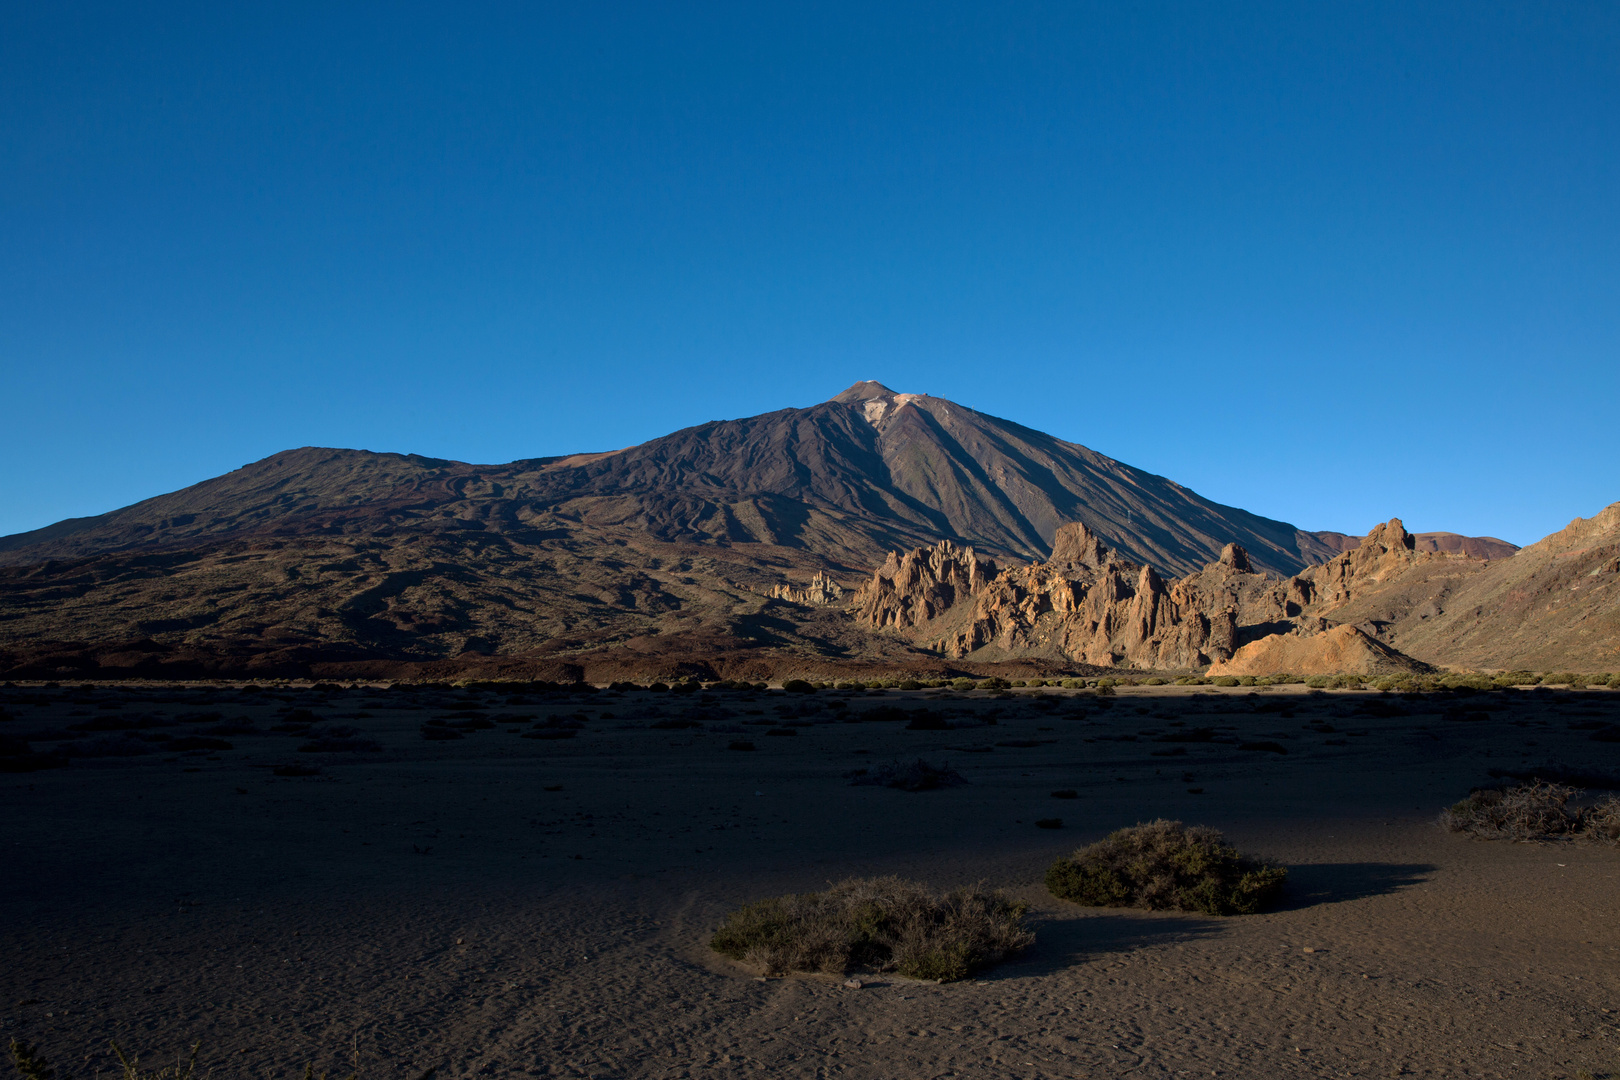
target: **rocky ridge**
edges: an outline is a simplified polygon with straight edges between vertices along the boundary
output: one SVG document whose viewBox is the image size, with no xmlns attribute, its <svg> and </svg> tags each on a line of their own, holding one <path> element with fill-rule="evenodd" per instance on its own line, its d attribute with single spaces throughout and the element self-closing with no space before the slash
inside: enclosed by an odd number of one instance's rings
<svg viewBox="0 0 1620 1080">
<path fill-rule="evenodd" d="M 851 600 L 851 610 L 862 625 L 899 632 L 950 657 L 960 659 L 1044 655 L 1097 666 L 1163 670 L 1200 668 L 1229 661 L 1250 643 L 1275 639 L 1270 652 L 1251 650 L 1251 656 L 1287 657 L 1298 665 L 1310 650 L 1275 648 L 1282 638 L 1311 638 L 1333 629 L 1337 612 L 1420 566 L 1486 563 L 1441 551 L 1417 551 L 1415 538 L 1396 518 L 1373 529 L 1356 548 L 1291 577 L 1280 578 L 1257 569 L 1241 545 L 1226 544 L 1219 558 L 1193 573 L 1167 583 L 1153 567 L 1118 557 L 1082 523 L 1060 527 L 1050 560 L 1001 570 L 965 551 L 944 545 L 893 554 Z M 1332 637 L 1335 648 L 1307 666 L 1352 661 L 1361 667 L 1416 669 L 1423 666 L 1376 639 L 1376 626 Z M 1350 637 L 1373 644 L 1350 649 L 1337 647 Z"/>
</svg>

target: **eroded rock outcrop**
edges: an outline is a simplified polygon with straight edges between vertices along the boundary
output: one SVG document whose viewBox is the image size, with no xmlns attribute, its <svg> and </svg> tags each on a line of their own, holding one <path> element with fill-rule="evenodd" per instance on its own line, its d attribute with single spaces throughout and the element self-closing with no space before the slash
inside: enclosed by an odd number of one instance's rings
<svg viewBox="0 0 1620 1080">
<path fill-rule="evenodd" d="M 937 618 L 981 591 L 996 574 L 995 562 L 977 556 L 971 547 L 961 548 L 948 541 L 941 541 L 930 547 L 918 548 L 903 554 L 892 552 L 870 581 L 855 593 L 850 608 L 858 620 L 874 628 L 907 629 Z"/>
<path fill-rule="evenodd" d="M 867 626 L 897 630 L 953 658 L 1045 655 L 1093 665 L 1162 669 L 1199 668 L 1228 661 L 1252 642 L 1270 641 L 1265 650 L 1250 650 L 1250 665 L 1316 656 L 1282 639 L 1311 639 L 1333 628 L 1330 613 L 1406 571 L 1417 560 L 1453 557 L 1417 551 L 1399 519 L 1378 526 L 1355 548 L 1288 580 L 1258 572 L 1241 545 L 1227 544 L 1216 561 L 1169 584 L 1153 569 L 1115 556 L 1083 523 L 1071 523 L 1059 528 L 1049 561 L 994 572 L 993 565 L 947 543 L 893 555 L 853 599 L 852 612 Z M 1379 649 L 1357 651 L 1343 634 L 1312 648 L 1325 651 L 1311 665 L 1339 662 L 1360 665 L 1335 670 L 1355 671 L 1372 664 L 1401 666 L 1400 654 L 1357 629 Z"/>
<path fill-rule="evenodd" d="M 823 573 L 818 571 L 806 586 L 798 587 L 785 583 L 773 586 L 765 592 L 768 597 L 804 605 L 827 606 L 839 603 L 844 595 L 845 589 Z"/>
</svg>

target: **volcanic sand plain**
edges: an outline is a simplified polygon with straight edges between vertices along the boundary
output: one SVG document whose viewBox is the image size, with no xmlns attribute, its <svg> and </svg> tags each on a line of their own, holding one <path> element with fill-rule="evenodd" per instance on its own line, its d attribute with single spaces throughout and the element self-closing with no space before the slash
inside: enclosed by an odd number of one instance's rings
<svg viewBox="0 0 1620 1080">
<path fill-rule="evenodd" d="M 988 692 L 500 692 L 478 689 L 122 685 L 0 690 L 0 735 L 74 753 L 66 767 L 0 775 L 5 864 L 0 884 L 0 1034 L 34 1041 L 69 1076 L 111 1075 L 110 1038 L 162 1065 L 200 1039 L 200 1075 L 296 1078 L 306 1067 L 369 1078 L 437 1077 L 1560 1077 L 1620 1075 L 1620 850 L 1594 845 L 1484 843 L 1443 832 L 1437 812 L 1497 771 L 1560 762 L 1591 768 L 1620 767 L 1620 742 L 1592 740 L 1620 723 L 1620 692 L 1601 690 L 1409 695 L 1301 688 L 1137 687 L 1109 696 L 1053 689 Z M 710 952 L 706 940 L 736 905 L 849 877 L 894 873 L 944 888 L 982 880 L 1029 900 L 1036 945 L 963 983 L 932 984 L 877 974 L 858 990 L 825 975 L 761 979 Z M 1220 827 L 1241 849 L 1288 865 L 1289 889 L 1276 911 L 1234 918 L 1082 908 L 1052 899 L 1041 880 L 1051 860 L 1118 827 L 1161 816 Z M 853 783 L 852 773 L 919 758 L 957 770 L 966 785 L 916 792 Z"/>
</svg>

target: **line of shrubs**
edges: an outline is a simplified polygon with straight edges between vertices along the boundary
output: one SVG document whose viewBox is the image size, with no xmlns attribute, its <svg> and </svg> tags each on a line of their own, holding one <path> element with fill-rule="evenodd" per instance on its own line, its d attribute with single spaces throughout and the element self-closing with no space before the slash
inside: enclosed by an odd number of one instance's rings
<svg viewBox="0 0 1620 1080">
<path fill-rule="evenodd" d="M 839 881 L 823 891 L 769 898 L 744 906 L 728 916 L 709 942 L 712 949 L 768 975 L 802 971 L 844 975 L 854 971 L 896 972 L 906 977 L 944 981 L 958 980 L 1033 945 L 1035 938 L 1025 923 L 1028 905 L 981 884 L 939 895 L 916 883 L 890 877 Z M 1216 830 L 1161 819 L 1114 832 L 1102 840 L 1056 860 L 1046 874 L 1046 886 L 1055 897 L 1085 906 L 1183 911 L 1222 916 L 1257 913 L 1276 900 L 1286 882 L 1287 870 L 1273 863 L 1240 855 Z"/>
</svg>

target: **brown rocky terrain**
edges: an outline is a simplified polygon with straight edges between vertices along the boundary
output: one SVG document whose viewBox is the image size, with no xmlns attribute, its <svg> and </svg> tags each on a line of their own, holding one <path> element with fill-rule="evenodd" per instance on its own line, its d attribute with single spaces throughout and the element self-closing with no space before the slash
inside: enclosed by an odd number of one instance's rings
<svg viewBox="0 0 1620 1080">
<path fill-rule="evenodd" d="M 1338 533 L 1313 533 L 1205 500 L 1185 488 L 1053 437 L 945 401 L 861 383 L 822 405 L 697 426 L 629 449 L 484 466 L 414 456 L 303 448 L 111 513 L 0 539 L 0 673 L 42 675 L 355 673 L 446 676 L 457 672 L 546 677 L 697 674 L 758 678 L 861 669 L 941 674 L 987 664 L 1180 670 L 1229 661 L 1246 645 L 1276 633 L 1304 639 L 1336 624 L 1356 625 L 1368 639 L 1433 665 L 1616 667 L 1612 520 L 1605 518 L 1519 553 L 1500 541 L 1441 533 L 1410 535 L 1394 521 L 1353 546 Z M 885 567 L 856 594 L 855 587 L 887 556 Z"/>
<path fill-rule="evenodd" d="M 14 673 L 245 672 L 294 674 L 344 664 L 393 671 L 505 670 L 538 674 L 615 650 L 655 674 L 734 657 L 752 670 L 800 671 L 808 660 L 939 667 L 939 657 L 867 633 L 825 606 L 891 549 L 953 537 L 1004 558 L 1039 557 L 1063 520 L 1087 520 L 1114 544 L 1175 567 L 1195 565 L 1235 535 L 1279 569 L 1294 569 L 1330 553 L 1309 533 L 1200 498 L 1189 490 L 1077 446 L 939 399 L 897 394 L 865 382 L 820 405 L 692 428 L 627 450 L 483 466 L 416 456 L 308 448 L 285 452 L 201 484 L 109 513 L 0 539 L 0 668 Z"/>
</svg>

